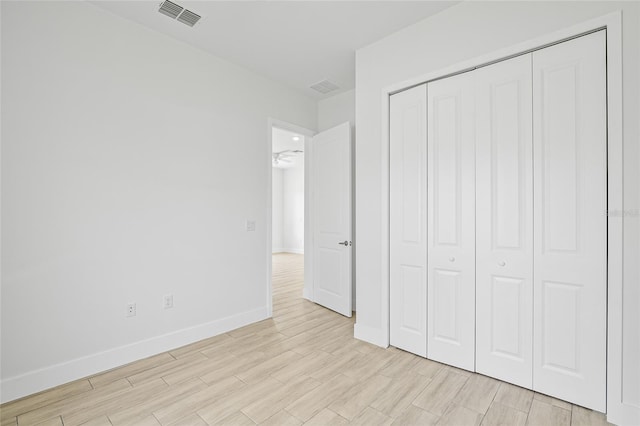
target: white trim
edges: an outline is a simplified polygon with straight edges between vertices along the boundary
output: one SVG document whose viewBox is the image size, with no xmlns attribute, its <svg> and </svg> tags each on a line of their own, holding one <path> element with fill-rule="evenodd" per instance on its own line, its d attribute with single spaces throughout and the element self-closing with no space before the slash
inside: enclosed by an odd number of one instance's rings
<svg viewBox="0 0 640 426">
<path fill-rule="evenodd" d="M 313 175 L 312 164 L 313 148 L 312 137 L 305 137 L 304 175 L 304 248 L 305 252 L 304 265 L 304 278 L 303 297 L 315 303 L 313 295 L 314 293 L 313 268 L 313 245 L 314 241 L 313 234 L 313 228 L 315 221 L 312 185 L 311 184 L 311 176 Z"/>
<path fill-rule="evenodd" d="M 304 254 L 304 249 L 284 248 L 276 248 L 271 250 L 272 255 L 273 254 L 284 253 L 303 254 Z"/>
<path fill-rule="evenodd" d="M 455 64 L 439 70 L 423 74 L 399 83 L 392 84 L 382 90 L 383 95 L 389 96 L 389 95 L 416 85 L 466 71 L 530 51 L 563 41 L 599 29 L 607 28 L 611 26 L 621 25 L 621 11 L 616 11 L 549 34 L 543 35 L 527 41 L 496 51 L 467 60 L 459 62 Z M 387 116 L 385 121 L 389 121 Z"/>
<path fill-rule="evenodd" d="M 298 254 L 304 254 L 304 249 L 294 248 L 285 248 L 281 251 L 285 253 Z"/>
<path fill-rule="evenodd" d="M 233 330 L 258 321 L 268 318 L 266 307 L 261 308 L 234 315 L 204 324 L 176 331 L 130 344 L 47 367 L 3 380 L 0 385 L 2 389 L 2 403 L 10 401 L 66 383 L 99 373 L 151 356 L 161 353 Z"/>
<path fill-rule="evenodd" d="M 383 281 L 381 303 L 381 310 L 382 314 L 381 319 L 383 330 L 385 331 L 381 346 L 385 347 L 389 346 L 390 340 L 390 231 L 390 156 L 389 133 L 390 129 L 389 122 L 389 112 L 390 92 L 383 92 L 381 105 L 384 119 L 381 120 L 382 132 L 382 151 L 381 155 L 382 169 L 381 193 L 383 194 L 382 199 L 381 221 L 382 223 L 382 256 L 380 260 L 381 276 Z"/>
<path fill-rule="evenodd" d="M 607 28 L 608 142 L 608 210 L 623 211 L 623 154 L 622 43 L 622 11 L 616 11 L 597 18 L 503 49 L 465 61 L 388 86 L 382 90 L 382 129 L 382 177 L 381 186 L 383 195 L 381 200 L 382 236 L 381 268 L 382 284 L 382 330 L 366 330 L 356 333 L 356 337 L 384 347 L 388 346 L 389 314 L 389 131 L 389 96 L 394 93 L 419 84 L 461 72 L 568 39 L 599 29 Z M 619 424 L 637 424 L 640 420 L 640 408 L 624 403 L 622 392 L 622 333 L 623 221 L 621 217 L 609 216 L 608 221 L 608 349 L 607 416 L 608 421 Z"/>
<path fill-rule="evenodd" d="M 304 249 L 292 248 L 276 248 L 271 250 L 273 254 L 282 253 L 300 254 L 304 254 Z"/>
<path fill-rule="evenodd" d="M 372 344 L 383 347 L 388 347 L 388 333 L 384 333 L 384 331 L 380 329 L 361 324 L 356 323 L 354 326 L 354 338 L 371 343 Z"/>
<path fill-rule="evenodd" d="M 267 299 L 266 304 L 268 317 L 272 317 L 273 313 L 272 286 L 272 254 L 277 251 L 273 251 L 272 242 L 273 238 L 272 231 L 272 166 L 272 148 L 273 144 L 272 137 L 274 127 L 293 132 L 304 136 L 305 154 L 310 146 L 308 141 L 316 132 L 306 128 L 284 121 L 268 117 L 267 122 L 268 144 L 268 157 L 266 160 L 269 167 L 268 175 L 266 180 L 267 188 L 266 223 L 267 233 L 266 241 L 267 245 L 266 250 L 267 256 L 266 260 L 267 268 L 266 287 L 267 285 Z M 311 239 L 307 224 L 309 215 L 311 211 L 307 208 L 308 190 L 307 168 L 308 160 L 308 155 L 305 155 L 305 186 L 304 190 L 305 196 L 305 209 L 304 214 L 305 218 L 304 243 L 304 247 L 307 252 L 307 256 L 305 256 L 305 290 L 307 285 L 307 272 L 308 258 L 312 256 L 307 241 Z M 281 251 L 289 251 L 286 248 Z"/>
<path fill-rule="evenodd" d="M 607 379 L 607 421 L 617 424 L 640 424 L 640 407 L 624 402 L 623 387 L 623 342 L 622 338 L 623 326 L 623 233 L 623 216 L 608 215 L 608 336 Z M 623 188 L 623 116 L 622 39 L 622 13 L 618 12 L 606 16 L 607 42 L 608 150 L 608 211 L 624 211 Z"/>
<path fill-rule="evenodd" d="M 311 293 L 307 288 L 303 288 L 303 298 L 308 300 L 312 302 L 314 302 L 313 298 L 311 297 Z"/>
</svg>

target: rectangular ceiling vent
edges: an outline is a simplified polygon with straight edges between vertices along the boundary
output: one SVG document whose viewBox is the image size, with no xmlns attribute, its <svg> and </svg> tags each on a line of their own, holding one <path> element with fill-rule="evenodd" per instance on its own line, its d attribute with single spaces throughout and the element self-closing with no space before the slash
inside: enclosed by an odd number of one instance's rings
<svg viewBox="0 0 640 426">
<path fill-rule="evenodd" d="M 184 8 L 168 0 L 164 0 L 160 5 L 159 12 L 173 19 L 176 19 L 184 9 Z"/>
<path fill-rule="evenodd" d="M 200 20 L 201 16 L 194 13 L 188 10 L 184 10 L 180 16 L 178 16 L 177 20 L 183 23 L 192 27 Z"/>
<path fill-rule="evenodd" d="M 201 16 L 189 10 L 185 9 L 181 6 L 175 3 L 168 0 L 164 0 L 160 5 L 158 11 L 163 14 L 173 19 L 176 19 L 181 22 L 189 26 L 193 27 L 201 18 Z"/>
<path fill-rule="evenodd" d="M 323 80 L 310 86 L 311 89 L 315 90 L 320 93 L 325 94 L 336 90 L 340 87 L 333 83 L 328 80 Z"/>
</svg>

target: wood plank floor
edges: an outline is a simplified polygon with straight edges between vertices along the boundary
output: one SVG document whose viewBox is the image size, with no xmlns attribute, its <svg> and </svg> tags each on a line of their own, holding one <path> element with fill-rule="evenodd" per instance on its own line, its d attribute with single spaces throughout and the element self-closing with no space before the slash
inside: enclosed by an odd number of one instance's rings
<svg viewBox="0 0 640 426">
<path fill-rule="evenodd" d="M 255 425 L 339 425 L 343 424 L 378 425 L 603 425 L 607 422 L 601 414 L 480 375 L 471 373 L 421 358 L 393 348 L 383 349 L 352 338 L 354 321 L 302 299 L 303 256 L 291 254 L 274 254 L 274 318 L 267 320 L 16 401 L 1 406 L 1 425 Z"/>
</svg>

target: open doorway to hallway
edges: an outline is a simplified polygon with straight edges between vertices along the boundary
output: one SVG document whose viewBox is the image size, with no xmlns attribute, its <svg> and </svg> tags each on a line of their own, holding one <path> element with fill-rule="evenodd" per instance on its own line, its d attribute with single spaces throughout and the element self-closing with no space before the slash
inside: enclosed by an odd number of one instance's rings
<svg viewBox="0 0 640 426">
<path fill-rule="evenodd" d="M 302 270 L 301 297 L 348 317 L 352 316 L 352 251 L 351 144 L 350 126 L 348 122 L 316 134 L 300 127 L 270 119 L 269 131 L 271 175 L 268 185 L 269 196 L 270 230 L 267 243 L 269 271 L 268 300 L 269 314 L 274 315 L 274 294 L 276 285 L 272 272 L 274 268 L 274 253 L 289 253 L 289 259 L 297 258 Z"/>
<path fill-rule="evenodd" d="M 273 126 L 271 135 L 272 145 L 272 248 L 272 294 L 274 311 L 283 308 L 282 303 L 301 298 L 303 294 L 304 280 L 305 215 L 305 136 L 297 132 Z"/>
<path fill-rule="evenodd" d="M 304 200 L 305 196 L 304 173 L 304 136 L 283 129 L 273 128 L 272 141 L 272 253 L 287 253 L 304 254 Z"/>
</svg>

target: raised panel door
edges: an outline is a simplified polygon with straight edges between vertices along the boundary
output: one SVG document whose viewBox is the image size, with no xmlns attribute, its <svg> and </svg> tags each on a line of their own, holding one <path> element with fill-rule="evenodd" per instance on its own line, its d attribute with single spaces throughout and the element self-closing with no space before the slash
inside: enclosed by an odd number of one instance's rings
<svg viewBox="0 0 640 426">
<path fill-rule="evenodd" d="M 532 384 L 533 258 L 532 115 L 531 53 L 478 69 L 475 73 L 476 83 L 476 333 L 476 367 L 478 372 L 529 388 Z"/>
<path fill-rule="evenodd" d="M 534 367 L 533 386 L 535 390 L 600 411 L 606 411 L 607 224 L 606 61 L 606 35 L 604 30 L 556 45 L 533 53 L 534 161 Z"/>
<path fill-rule="evenodd" d="M 427 222 L 426 207 L 427 203 L 426 176 L 427 161 L 426 122 L 426 84 L 390 96 L 390 103 L 390 343 L 394 346 L 422 356 L 426 356 L 427 298 L 426 272 L 427 256 L 426 250 Z"/>
<path fill-rule="evenodd" d="M 475 349 L 475 211 L 474 94 L 473 73 L 465 73 L 456 76 L 428 83 L 428 225 L 427 229 L 428 247 L 428 332 L 427 353 L 429 358 L 472 371 L 475 367 L 474 357 Z"/>
</svg>

